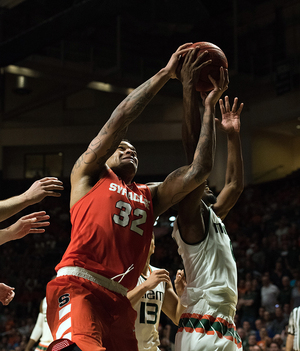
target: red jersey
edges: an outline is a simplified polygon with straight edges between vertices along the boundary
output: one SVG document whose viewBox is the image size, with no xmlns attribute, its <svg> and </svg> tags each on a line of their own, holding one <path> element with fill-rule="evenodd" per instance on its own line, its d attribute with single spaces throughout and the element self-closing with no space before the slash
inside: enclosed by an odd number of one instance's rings
<svg viewBox="0 0 300 351">
<path fill-rule="evenodd" d="M 70 243 L 63 256 L 61 261 L 56 267 L 56 271 L 65 266 L 79 266 L 108 278 L 113 278 L 129 289 L 134 288 L 143 269 L 148 255 L 153 229 L 153 213 L 151 192 L 147 186 L 134 183 L 127 185 L 109 168 L 106 174 L 89 192 L 73 205 L 70 211 L 72 227 Z"/>
</svg>

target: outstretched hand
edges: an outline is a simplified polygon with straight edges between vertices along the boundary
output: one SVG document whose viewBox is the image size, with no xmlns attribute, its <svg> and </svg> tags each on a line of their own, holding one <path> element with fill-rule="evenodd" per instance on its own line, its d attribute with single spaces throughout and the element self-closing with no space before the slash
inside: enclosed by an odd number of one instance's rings
<svg viewBox="0 0 300 351">
<path fill-rule="evenodd" d="M 45 232 L 45 229 L 41 227 L 46 227 L 50 225 L 50 222 L 47 220 L 51 217 L 44 211 L 40 211 L 21 217 L 19 220 L 9 227 L 7 229 L 10 235 L 10 240 L 16 240 L 22 238 L 28 234 L 34 234 L 41 233 Z"/>
<path fill-rule="evenodd" d="M 241 103 L 238 109 L 238 98 L 236 97 L 232 106 L 232 109 L 230 108 L 229 97 L 225 95 L 225 106 L 222 99 L 219 100 L 219 104 L 222 116 L 222 120 L 216 119 L 216 123 L 219 128 L 228 134 L 233 133 L 239 133 L 240 131 L 240 116 L 244 105 L 245 104 Z"/>
<path fill-rule="evenodd" d="M 176 292 L 179 297 L 181 297 L 186 286 L 187 285 L 185 276 L 184 271 L 185 270 L 177 270 L 176 277 L 174 283 Z"/>
<path fill-rule="evenodd" d="M 25 195 L 27 200 L 32 204 L 38 203 L 48 196 L 56 197 L 60 197 L 62 195 L 57 191 L 61 191 L 64 189 L 63 184 L 62 182 L 55 177 L 46 177 L 41 179 L 34 182 L 31 186 L 24 194 Z"/>
<path fill-rule="evenodd" d="M 0 300 L 3 305 L 7 305 L 11 302 L 15 295 L 14 288 L 10 287 L 3 283 L 0 283 Z"/>
</svg>

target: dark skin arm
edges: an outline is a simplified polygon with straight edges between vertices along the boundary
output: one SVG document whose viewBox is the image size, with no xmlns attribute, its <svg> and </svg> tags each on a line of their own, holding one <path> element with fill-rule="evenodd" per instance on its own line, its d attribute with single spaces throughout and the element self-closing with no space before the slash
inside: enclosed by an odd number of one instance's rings
<svg viewBox="0 0 300 351">
<path fill-rule="evenodd" d="M 204 101 L 204 111 L 202 129 L 198 99 L 198 95 L 194 88 L 194 84 L 189 84 L 190 80 L 184 81 L 184 103 L 183 134 L 183 143 L 188 162 L 190 160 L 195 146 L 195 139 L 205 131 L 215 119 L 215 106 L 220 97 L 227 88 L 229 82 L 227 70 L 220 69 L 220 80 L 222 81 L 222 77 L 226 75 L 226 83 L 221 90 L 218 83 L 210 78 L 214 85 L 214 90 L 207 95 L 201 94 Z M 180 228 L 183 239 L 187 242 L 192 244 L 201 241 L 205 235 L 205 229 L 204 220 L 202 215 L 201 200 L 205 187 L 205 178 L 201 184 L 193 191 L 189 194 L 179 203 L 178 218 L 178 224 Z M 203 156 L 204 162 L 210 162 L 210 172 L 213 166 L 215 150 L 215 130 L 210 130 L 212 141 L 210 152 Z"/>
<path fill-rule="evenodd" d="M 216 120 L 219 127 L 227 133 L 228 147 L 228 155 L 226 175 L 225 186 L 217 198 L 217 202 L 213 207 L 216 214 L 223 220 L 229 211 L 234 205 L 238 199 L 243 189 L 243 166 L 239 133 L 240 131 L 240 115 L 243 107 L 242 103 L 238 109 L 238 98 L 235 99 L 231 110 L 228 97 L 227 95 L 225 98 L 225 107 L 222 99 L 219 102 L 222 115 L 222 121 Z M 201 187 L 187 196 L 179 205 L 178 222 L 183 238 L 190 244 L 197 243 L 205 238 L 205 217 L 207 213 L 201 203 L 201 199 L 206 185 L 202 183 Z M 196 129 L 190 128 L 191 133 Z"/>
<path fill-rule="evenodd" d="M 215 133 L 214 106 L 222 94 L 227 89 L 228 83 L 228 75 L 222 69 L 220 81 L 216 82 L 212 80 L 215 87 L 208 100 L 205 112 L 205 122 L 202 127 L 200 137 L 197 144 L 192 163 L 190 165 L 182 167 L 173 172 L 158 186 L 149 186 L 152 193 L 154 216 L 155 218 L 169 208 L 183 199 L 188 194 L 201 185 L 207 178 L 211 170 L 213 163 L 214 143 Z M 197 56 L 198 47 L 186 54 L 181 73 L 180 80 L 182 81 L 184 91 L 187 90 L 191 93 L 190 84 L 194 87 L 202 68 L 206 65 L 210 64 L 210 60 L 203 63 L 203 55 Z"/>
<path fill-rule="evenodd" d="M 124 136 L 130 123 L 137 118 L 152 99 L 165 84 L 170 79 L 176 78 L 176 70 L 179 62 L 178 57 L 189 50 L 190 43 L 178 47 L 180 48 L 172 55 L 167 65 L 155 75 L 133 91 L 130 95 L 121 102 L 113 112 L 109 119 L 102 128 L 98 134 L 91 142 L 87 149 L 80 157 L 74 165 L 71 176 L 71 199 L 70 204 L 71 206 L 84 196 L 104 174 L 107 168 L 106 163 L 108 159 L 116 150 Z"/>
<path fill-rule="evenodd" d="M 222 118 L 218 123 L 219 128 L 227 134 L 227 145 L 228 153 L 226 174 L 224 187 L 217 198 L 217 202 L 213 206 L 215 213 L 223 220 L 226 216 L 231 208 L 234 206 L 243 190 L 244 186 L 244 172 L 240 136 L 240 117 L 243 107 L 243 102 L 238 108 L 238 98 L 235 98 L 231 110 L 228 96 L 224 98 L 225 104 L 222 99 L 219 101 Z"/>
</svg>

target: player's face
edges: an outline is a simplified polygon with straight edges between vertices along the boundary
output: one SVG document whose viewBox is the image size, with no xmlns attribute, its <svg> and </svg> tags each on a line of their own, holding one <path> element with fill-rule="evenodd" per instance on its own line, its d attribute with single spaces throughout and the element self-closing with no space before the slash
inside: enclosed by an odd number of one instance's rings
<svg viewBox="0 0 300 351">
<path fill-rule="evenodd" d="M 113 169 L 117 169 L 125 167 L 126 168 L 132 168 L 134 175 L 137 171 L 138 163 L 137 153 L 136 150 L 133 145 L 126 141 L 122 141 L 119 145 L 117 149 L 111 157 L 106 162 L 109 167 Z"/>
<path fill-rule="evenodd" d="M 216 197 L 210 189 L 207 182 L 206 183 L 204 191 L 202 198 L 203 201 L 208 205 L 212 205 L 216 203 L 217 202 L 217 198 Z"/>
</svg>

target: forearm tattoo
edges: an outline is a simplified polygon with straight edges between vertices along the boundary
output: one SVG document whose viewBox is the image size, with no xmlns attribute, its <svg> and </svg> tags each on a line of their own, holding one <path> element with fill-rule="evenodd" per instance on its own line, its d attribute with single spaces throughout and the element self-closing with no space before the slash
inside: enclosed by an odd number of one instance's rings
<svg viewBox="0 0 300 351">
<path fill-rule="evenodd" d="M 199 142 L 198 142 L 195 153 L 196 155 L 194 162 L 195 166 L 196 178 L 195 176 L 196 181 L 200 183 L 202 181 L 203 173 L 206 173 L 208 169 L 210 169 L 212 165 L 215 149 L 215 140 L 214 115 L 209 119 L 208 123 L 203 123 L 200 134 Z M 205 110 L 204 115 L 204 120 L 207 118 Z"/>
<path fill-rule="evenodd" d="M 140 114 L 152 99 L 153 98 L 155 94 L 152 92 L 148 92 L 149 89 L 152 85 L 152 79 L 150 79 L 144 83 L 133 91 L 124 101 L 126 105 L 127 108 L 127 104 L 129 108 L 128 115 L 130 116 L 126 122 L 129 124 L 130 122 L 140 115 Z"/>
<path fill-rule="evenodd" d="M 74 166 L 72 172 L 80 167 L 82 163 L 87 164 L 91 164 L 95 162 L 98 164 L 102 164 L 103 160 L 107 160 L 117 148 L 120 142 L 126 134 L 128 125 L 135 119 L 136 119 L 155 95 L 155 93 L 149 91 L 153 83 L 152 78 L 151 78 L 137 88 L 130 94 L 123 101 L 116 109 L 106 124 L 101 130 L 97 136 L 93 139 L 85 153 L 79 157 Z M 121 110 L 125 111 L 122 117 L 122 125 L 116 130 L 113 133 L 110 147 L 103 153 L 105 154 L 97 155 L 98 151 L 102 146 L 102 137 L 107 135 L 110 133 L 110 129 L 118 122 L 117 120 L 121 115 L 117 113 Z"/>
</svg>

